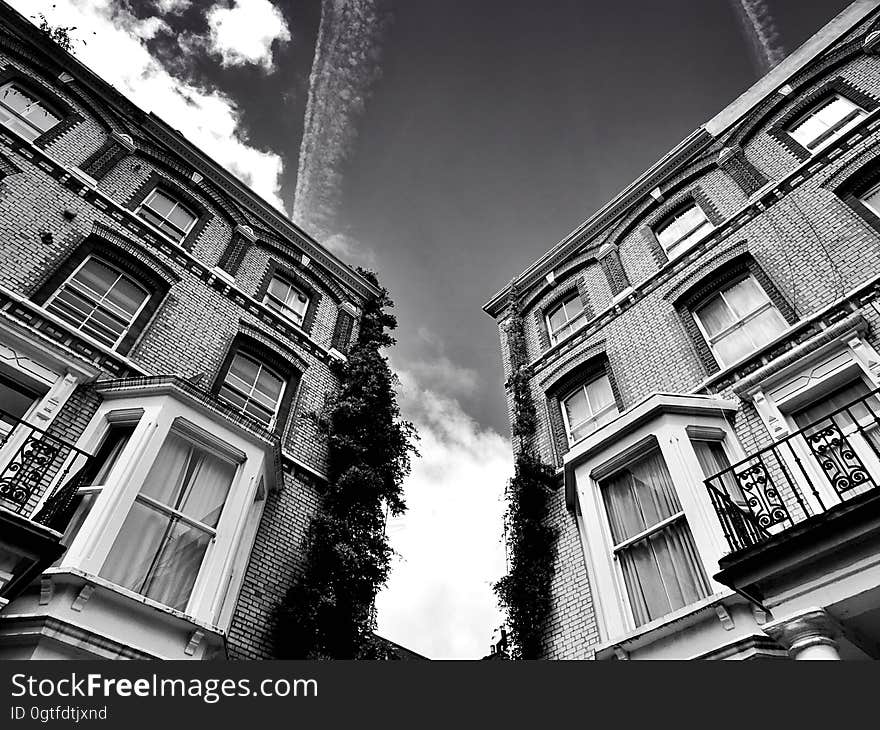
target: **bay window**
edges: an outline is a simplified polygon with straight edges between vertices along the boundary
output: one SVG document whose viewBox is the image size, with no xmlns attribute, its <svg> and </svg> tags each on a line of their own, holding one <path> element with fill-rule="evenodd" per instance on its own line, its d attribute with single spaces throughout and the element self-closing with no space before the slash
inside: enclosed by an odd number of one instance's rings
<svg viewBox="0 0 880 730">
<path fill-rule="evenodd" d="M 45 303 L 46 309 L 76 329 L 109 347 L 116 347 L 124 338 L 149 299 L 149 292 L 115 265 L 95 256 L 88 256 Z"/>
<path fill-rule="evenodd" d="M 0 89 L 0 123 L 16 132 L 27 140 L 31 142 L 60 123 L 62 117 L 53 111 L 49 106 L 39 99 L 31 92 L 16 82 L 12 81 L 4 84 Z"/>
<path fill-rule="evenodd" d="M 546 321 L 551 344 L 555 344 L 570 335 L 585 322 L 586 312 L 582 301 L 577 291 L 548 311 Z"/>
<path fill-rule="evenodd" d="M 834 94 L 824 99 L 786 129 L 796 142 L 809 151 L 815 151 L 825 146 L 851 128 L 866 115 L 866 111 L 841 94 Z"/>
<path fill-rule="evenodd" d="M 674 213 L 663 221 L 653 232 L 669 258 L 685 250 L 712 231 L 714 226 L 709 220 L 701 207 L 697 203 L 692 202 Z"/>
<path fill-rule="evenodd" d="M 695 319 L 713 354 L 722 366 L 727 366 L 770 342 L 787 328 L 787 322 L 755 278 L 750 275 L 724 287 L 693 311 Z"/>
<path fill-rule="evenodd" d="M 574 443 L 609 421 L 618 413 L 616 402 L 608 375 L 604 373 L 581 384 L 561 399 L 561 408 L 569 443 Z"/>
<path fill-rule="evenodd" d="M 121 586 L 178 610 L 185 609 L 208 547 L 214 536 L 237 466 L 232 461 L 197 444 L 183 435 L 171 430 L 144 482 L 100 571 L 100 575 Z"/>
<path fill-rule="evenodd" d="M 665 463 L 659 449 L 655 449 L 601 483 L 600 487 L 613 542 L 613 552 L 621 574 L 635 625 L 639 626 L 707 596 L 710 589 L 686 519 Z"/>
</svg>

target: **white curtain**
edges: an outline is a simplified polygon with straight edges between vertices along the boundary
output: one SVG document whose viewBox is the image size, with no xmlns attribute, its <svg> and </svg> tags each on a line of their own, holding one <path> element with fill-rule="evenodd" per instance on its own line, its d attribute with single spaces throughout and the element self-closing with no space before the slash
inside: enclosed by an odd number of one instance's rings
<svg viewBox="0 0 880 730">
<path fill-rule="evenodd" d="M 163 505 L 165 509 L 155 506 L 140 498 L 136 499 L 118 535 L 101 571 L 103 577 L 173 608 L 184 611 L 211 537 L 211 533 L 178 518 L 183 515 L 208 527 L 216 527 L 235 472 L 236 466 L 195 446 L 179 435 L 172 432 L 162 447 L 140 493 Z"/>
<path fill-rule="evenodd" d="M 683 516 L 662 529 L 617 551 L 636 625 L 641 625 L 708 595 L 708 585 L 686 521 Z M 602 491 L 615 545 L 620 544 L 664 520 L 681 512 L 681 507 L 660 451 L 654 451 L 602 485 Z"/>
</svg>

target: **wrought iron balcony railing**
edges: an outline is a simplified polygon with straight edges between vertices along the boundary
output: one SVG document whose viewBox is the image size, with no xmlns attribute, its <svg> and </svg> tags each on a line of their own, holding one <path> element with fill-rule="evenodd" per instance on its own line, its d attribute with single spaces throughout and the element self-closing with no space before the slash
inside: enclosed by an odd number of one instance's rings
<svg viewBox="0 0 880 730">
<path fill-rule="evenodd" d="M 33 519 L 57 530 L 67 526 L 64 517 L 76 491 L 76 487 L 91 459 L 91 455 L 63 439 L 31 425 L 0 409 L 0 506 L 19 514 L 29 514 L 48 490 L 53 490 Z"/>
<path fill-rule="evenodd" d="M 880 388 L 855 400 L 705 480 L 711 500 L 731 551 L 736 552 L 759 544 L 799 523 L 835 508 L 850 499 L 880 486 Z"/>
</svg>

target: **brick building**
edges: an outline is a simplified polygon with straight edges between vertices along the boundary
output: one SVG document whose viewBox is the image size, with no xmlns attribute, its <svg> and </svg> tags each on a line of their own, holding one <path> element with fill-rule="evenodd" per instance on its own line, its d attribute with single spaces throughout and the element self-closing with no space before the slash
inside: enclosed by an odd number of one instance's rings
<svg viewBox="0 0 880 730">
<path fill-rule="evenodd" d="M 863 0 L 853 4 L 743 95 L 697 130 L 494 296 L 484 309 L 499 322 L 505 378 L 511 377 L 508 329 L 520 317 L 528 351 L 512 354 L 525 366 L 539 422 L 534 449 L 558 471 L 559 489 L 552 494 L 551 520 L 558 528 L 552 612 L 543 636 L 545 658 L 880 658 L 880 355 L 880 2 Z"/>
<path fill-rule="evenodd" d="M 143 112 L 4 4 L 0 3 L 0 438 L 0 654 L 1 658 L 261 658 L 271 655 L 272 613 L 296 574 L 302 540 L 326 470 L 325 446 L 311 416 L 336 387 L 331 367 L 357 335 L 359 313 L 375 288 L 153 114 Z"/>
</svg>

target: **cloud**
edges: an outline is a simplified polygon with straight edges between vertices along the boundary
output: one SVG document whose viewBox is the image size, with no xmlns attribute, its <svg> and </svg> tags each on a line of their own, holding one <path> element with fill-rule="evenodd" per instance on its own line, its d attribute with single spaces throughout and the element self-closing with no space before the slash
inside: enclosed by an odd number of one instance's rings
<svg viewBox="0 0 880 730">
<path fill-rule="evenodd" d="M 274 66 L 272 46 L 276 42 L 289 42 L 291 37 L 285 18 L 279 9 L 268 0 L 234 0 L 230 6 L 216 5 L 207 12 L 206 17 L 209 27 L 209 33 L 207 41 L 209 51 L 220 56 L 223 66 L 258 65 L 270 72 Z"/>
<path fill-rule="evenodd" d="M 413 340 L 420 352 L 425 353 L 420 360 L 406 360 L 397 363 L 401 370 L 408 372 L 418 383 L 439 394 L 452 397 L 470 397 L 477 391 L 481 379 L 476 370 L 458 365 L 447 356 L 442 339 L 425 327 L 419 327 Z"/>
<path fill-rule="evenodd" d="M 357 125 L 371 87 L 380 75 L 379 57 L 385 14 L 381 7 L 383 0 L 323 0 L 318 36 L 311 74 L 293 210 L 293 220 L 319 239 L 325 239 L 338 232 L 344 170 L 357 138 Z"/>
<path fill-rule="evenodd" d="M 234 174 L 270 203 L 283 211 L 280 193 L 283 162 L 278 154 L 253 147 L 240 127 L 240 112 L 235 102 L 217 90 L 186 83 L 172 76 L 148 51 L 145 41 L 155 36 L 165 22 L 156 17 L 138 21 L 124 5 L 108 0 L 11 0 L 11 4 L 27 18 L 42 11 L 54 25 L 76 26 L 76 37 L 91 39 L 87 45 L 77 45 L 77 58 L 144 109 L 155 113 Z"/>
<path fill-rule="evenodd" d="M 735 9 L 752 46 L 754 61 L 762 73 L 767 73 L 784 59 L 786 54 L 780 43 L 779 36 L 773 16 L 764 0 L 731 0 Z"/>
<path fill-rule="evenodd" d="M 482 428 L 464 412 L 458 401 L 422 388 L 410 372 L 401 372 L 400 400 L 404 414 L 415 421 L 421 437 L 418 446 L 421 457 L 414 461 L 412 474 L 404 485 L 408 511 L 388 525 L 389 538 L 398 555 L 387 588 L 377 597 L 378 633 L 408 648 L 435 659 L 477 659 L 488 653 L 492 633 L 503 621 L 491 586 L 505 571 L 504 547 L 502 543 L 504 486 L 513 472 L 510 442 L 492 430 Z"/>
<path fill-rule="evenodd" d="M 192 4 L 192 0 L 154 0 L 154 4 L 157 10 L 164 14 L 179 14 L 187 10 Z"/>
</svg>

